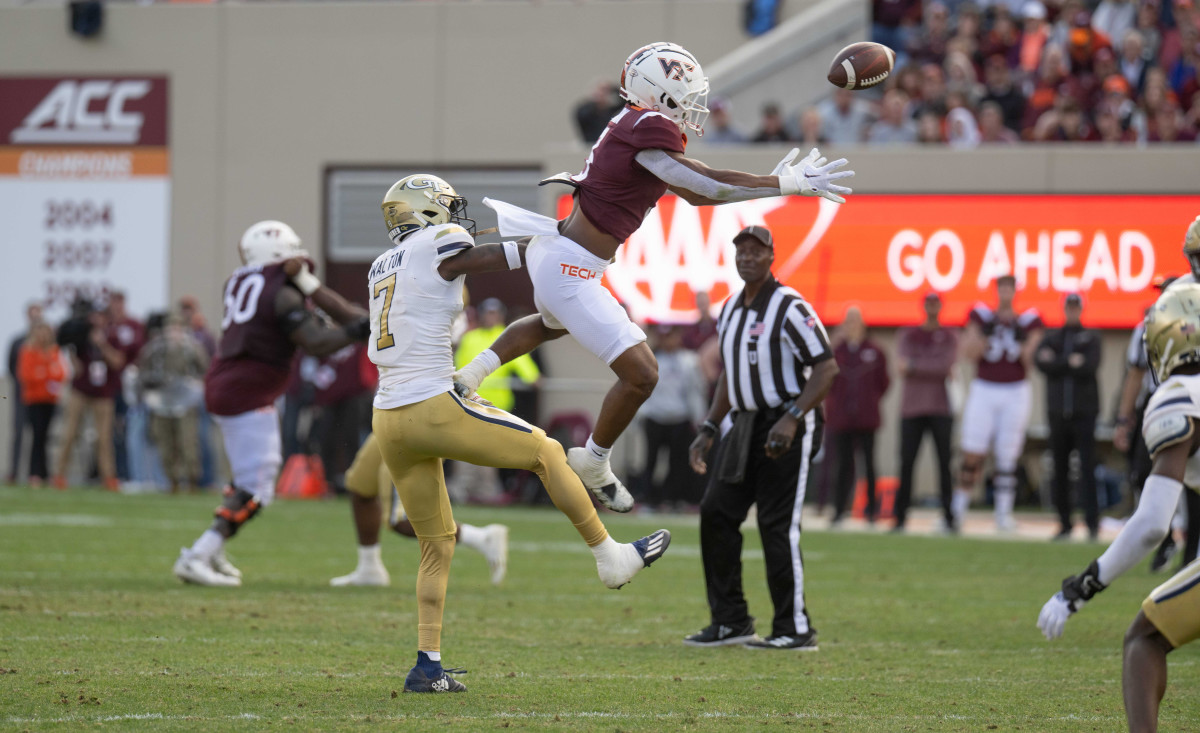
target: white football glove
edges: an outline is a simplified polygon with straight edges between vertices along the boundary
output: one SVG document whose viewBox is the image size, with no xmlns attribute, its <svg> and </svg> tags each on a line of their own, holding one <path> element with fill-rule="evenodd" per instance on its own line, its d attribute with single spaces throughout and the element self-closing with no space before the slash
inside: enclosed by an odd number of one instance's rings
<svg viewBox="0 0 1200 733">
<path fill-rule="evenodd" d="M 452 375 L 453 388 L 455 393 L 464 399 L 473 399 L 477 396 L 476 391 L 481 380 L 476 379 L 473 375 L 463 371 L 455 371 Z"/>
<path fill-rule="evenodd" d="M 294 285 L 306 296 L 310 296 L 318 290 L 322 284 L 320 280 L 311 271 L 307 263 L 303 263 L 298 273 L 290 278 Z"/>
<path fill-rule="evenodd" d="M 775 168 L 782 171 L 778 175 L 782 195 L 793 195 L 820 196 L 836 203 L 845 203 L 845 198 L 838 194 L 851 194 L 853 189 L 833 183 L 834 181 L 854 176 L 854 172 L 849 170 L 837 171 L 836 169 L 848 164 L 845 158 L 826 163 L 817 148 L 813 148 L 806 157 L 789 166 L 788 162 L 799 150 L 795 149 Z"/>
<path fill-rule="evenodd" d="M 1083 607 L 1086 602 L 1082 600 L 1068 601 L 1060 591 L 1050 598 L 1043 607 L 1039 615 L 1037 625 L 1047 640 L 1051 641 L 1058 638 L 1062 635 L 1067 619 Z"/>
</svg>

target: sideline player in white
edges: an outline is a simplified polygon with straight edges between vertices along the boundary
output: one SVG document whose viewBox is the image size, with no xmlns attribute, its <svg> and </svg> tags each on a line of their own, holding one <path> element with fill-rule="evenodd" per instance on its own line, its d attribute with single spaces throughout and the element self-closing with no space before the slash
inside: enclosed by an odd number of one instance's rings
<svg viewBox="0 0 1200 733">
<path fill-rule="evenodd" d="M 527 252 L 537 314 L 516 321 L 454 378 L 462 392 L 469 395 L 499 366 L 567 332 L 612 368 L 618 379 L 607 394 L 586 446 L 568 450 L 568 463 L 598 500 L 613 511 L 628 512 L 634 500 L 610 469 L 609 456 L 615 442 L 654 389 L 658 378 L 657 363 L 644 335 L 599 280 L 619 247 L 637 228 L 667 189 L 694 205 L 709 205 L 794 194 L 820 196 L 842 204 L 851 189 L 834 183 L 854 172 L 834 170 L 846 164 L 844 158 L 827 164 L 815 148 L 802 160 L 794 148 L 768 176 L 714 169 L 684 155 L 688 130 L 701 134 L 709 111 L 705 106 L 709 84 L 696 57 L 675 43 L 655 42 L 635 51 L 625 62 L 621 77 L 621 94 L 628 104 L 612 119 L 590 153 L 581 174 L 564 173 L 546 180 L 574 186 L 576 207 L 561 223 L 498 201 L 484 201 L 499 213 L 501 233 L 507 236 L 535 235 Z"/>
<path fill-rule="evenodd" d="M 1168 532 L 1179 498 L 1186 486 L 1200 486 L 1200 320 L 1200 285 L 1190 283 L 1168 287 L 1152 308 L 1145 321 L 1145 341 L 1150 369 L 1161 384 L 1146 405 L 1142 432 L 1153 460 L 1152 473 L 1145 482 L 1137 509 L 1107 550 L 1081 573 L 1063 580 L 1062 589 L 1048 600 L 1039 614 L 1038 627 L 1049 641 L 1060 637 L 1068 618 L 1157 547 Z M 1150 593 L 1125 634 L 1122 685 L 1128 727 L 1136 733 L 1157 730 L 1158 710 L 1167 685 L 1167 653 L 1200 637 L 1200 560 L 1191 563 Z"/>
<path fill-rule="evenodd" d="M 297 347 L 314 356 L 327 355 L 366 337 L 369 331 L 365 311 L 326 287 L 311 272 L 298 235 L 283 221 L 266 220 L 249 227 L 238 244 L 243 266 L 233 272 L 225 285 L 222 333 L 215 357 L 205 378 L 205 406 L 220 428 L 233 476 L 212 524 L 190 548 L 183 548 L 172 572 L 182 581 L 208 586 L 240 586 L 242 573 L 225 558 L 224 544 L 274 498 L 276 476 L 282 461 L 280 428 L 275 402 L 287 386 L 292 360 Z M 335 326 L 316 316 L 312 305 L 319 307 L 341 325 Z"/>
<path fill-rule="evenodd" d="M 974 489 L 988 453 L 992 454 L 995 469 L 994 482 L 995 518 L 997 529 L 1008 532 L 1016 528 L 1012 514 L 1017 486 L 1016 472 L 1024 444 L 1031 408 L 1031 386 L 1026 376 L 1032 370 L 1032 361 L 1043 332 L 1043 324 L 1036 310 L 1030 309 L 1018 314 L 1012 306 L 1017 284 L 1012 275 L 1004 275 L 996 279 L 997 306 L 994 310 L 981 303 L 971 311 L 961 348 L 965 359 L 977 363 L 977 373 L 970 386 L 963 413 L 960 444 L 963 452 L 959 481 L 951 504 L 956 525 L 950 531 L 960 531 Z"/>
<path fill-rule="evenodd" d="M 405 692 L 458 692 L 466 688 L 442 669 L 440 643 L 445 596 L 456 531 L 442 468 L 442 459 L 533 471 L 540 477 L 556 507 L 567 516 L 594 554 L 600 579 L 610 588 L 619 588 L 664 554 L 671 534 L 663 529 L 630 544 L 618 544 L 609 536 L 579 478 L 569 469 L 562 446 L 539 429 L 501 410 L 459 396 L 454 392 L 451 328 L 463 305 L 464 278 L 469 273 L 521 268 L 524 248 L 515 242 L 475 245 L 471 235 L 460 224 L 467 204 L 445 180 L 420 173 L 396 182 L 381 204 L 394 247 L 379 257 L 370 268 L 368 296 L 371 300 L 370 358 L 379 367 L 380 377 L 374 404 L 373 429 L 389 471 L 420 543 L 421 558 L 416 587 L 418 606 L 418 660 L 405 680 Z"/>
<path fill-rule="evenodd" d="M 388 525 L 395 533 L 416 539 L 416 533 L 407 517 L 383 460 L 377 439 L 372 432 L 360 448 L 345 475 L 345 485 L 350 495 L 352 514 L 358 541 L 358 564 L 352 573 L 330 579 L 330 586 L 388 586 L 391 578 L 383 563 L 379 538 L 384 510 L 381 494 L 390 492 L 390 507 L 388 511 Z M 489 564 L 491 583 L 499 585 L 506 575 L 508 548 L 508 527 L 502 524 L 492 524 L 482 527 L 456 521 L 456 542 L 482 553 Z"/>
</svg>

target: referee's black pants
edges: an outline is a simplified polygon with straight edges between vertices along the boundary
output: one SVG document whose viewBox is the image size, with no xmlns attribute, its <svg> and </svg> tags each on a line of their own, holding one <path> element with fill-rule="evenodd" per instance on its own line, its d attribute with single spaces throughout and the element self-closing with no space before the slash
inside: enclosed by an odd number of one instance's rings
<svg viewBox="0 0 1200 733">
<path fill-rule="evenodd" d="M 736 484 L 724 483 L 717 478 L 727 441 L 723 440 L 709 469 L 710 480 L 701 503 L 700 538 L 711 623 L 734 626 L 751 619 L 743 590 L 741 554 L 743 539 L 740 528 L 752 505 L 757 504 L 757 520 L 764 553 L 768 585 L 775 610 L 771 635 L 799 635 L 811 631 L 804 598 L 802 557 L 799 544 L 801 513 L 810 465 L 820 447 L 824 422 L 811 411 L 798 427 L 791 447 L 787 453 L 775 460 L 768 458 L 764 449 L 770 429 L 784 412 L 777 409 L 763 412 L 756 417 L 743 482 Z"/>
<path fill-rule="evenodd" d="M 1069 470 L 1070 456 L 1072 449 L 1078 453 L 1080 464 L 1078 495 L 1079 502 L 1084 508 L 1085 520 L 1089 533 L 1094 537 L 1099 531 L 1099 514 L 1095 475 L 1096 461 L 1095 430 L 1096 416 L 1084 416 L 1065 418 L 1058 414 L 1049 414 L 1049 435 L 1054 467 L 1053 499 L 1060 519 L 1060 531 L 1070 532 L 1073 524 L 1072 515 L 1073 505 Z"/>
</svg>

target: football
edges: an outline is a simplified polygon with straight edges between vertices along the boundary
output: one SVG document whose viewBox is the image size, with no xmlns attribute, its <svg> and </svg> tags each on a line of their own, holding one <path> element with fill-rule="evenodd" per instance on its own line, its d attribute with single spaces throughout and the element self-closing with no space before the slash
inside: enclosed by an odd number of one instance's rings
<svg viewBox="0 0 1200 733">
<path fill-rule="evenodd" d="M 893 69 L 895 55 L 891 48 L 875 42 L 858 42 L 845 47 L 835 56 L 827 77 L 830 82 L 836 86 L 850 90 L 859 90 L 872 87 L 884 81 Z"/>
</svg>

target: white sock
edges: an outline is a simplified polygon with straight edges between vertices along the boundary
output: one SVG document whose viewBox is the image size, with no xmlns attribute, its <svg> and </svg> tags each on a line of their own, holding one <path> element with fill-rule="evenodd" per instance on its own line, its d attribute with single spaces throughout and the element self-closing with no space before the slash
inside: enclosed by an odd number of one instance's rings
<svg viewBox="0 0 1200 733">
<path fill-rule="evenodd" d="M 213 529 L 208 529 L 200 536 L 191 548 L 192 553 L 199 557 L 210 560 L 223 549 L 225 538 Z"/>
<path fill-rule="evenodd" d="M 604 448 L 595 443 L 593 436 L 590 435 L 587 441 L 586 446 L 593 458 L 602 462 L 608 462 L 612 447 Z"/>
<path fill-rule="evenodd" d="M 971 491 L 967 489 L 955 489 L 952 497 L 951 508 L 951 513 L 961 525 L 961 523 L 969 507 L 971 498 Z"/>
<path fill-rule="evenodd" d="M 486 537 L 486 532 L 482 529 L 473 525 L 462 523 L 459 526 L 460 529 L 459 538 L 460 543 L 466 547 L 482 552 L 483 551 Z"/>
<path fill-rule="evenodd" d="M 609 536 L 599 544 L 590 548 L 594 555 L 598 563 L 602 561 L 612 559 L 619 555 L 623 546 L 622 544 L 618 543 Z"/>
<path fill-rule="evenodd" d="M 489 348 L 480 353 L 466 366 L 459 370 L 460 376 L 465 383 L 473 389 L 477 389 L 484 379 L 501 366 L 500 360 L 497 354 Z"/>
<path fill-rule="evenodd" d="M 1006 518 L 1011 517 L 1015 501 L 1015 489 L 1009 488 L 1004 488 L 997 486 L 994 491 L 994 495 L 995 513 L 998 518 Z"/>
<path fill-rule="evenodd" d="M 422 651 L 431 661 L 440 663 L 441 659 L 440 651 Z"/>
<path fill-rule="evenodd" d="M 373 546 L 358 546 L 358 568 L 377 568 L 382 567 L 381 554 L 381 547 L 378 543 Z"/>
</svg>

